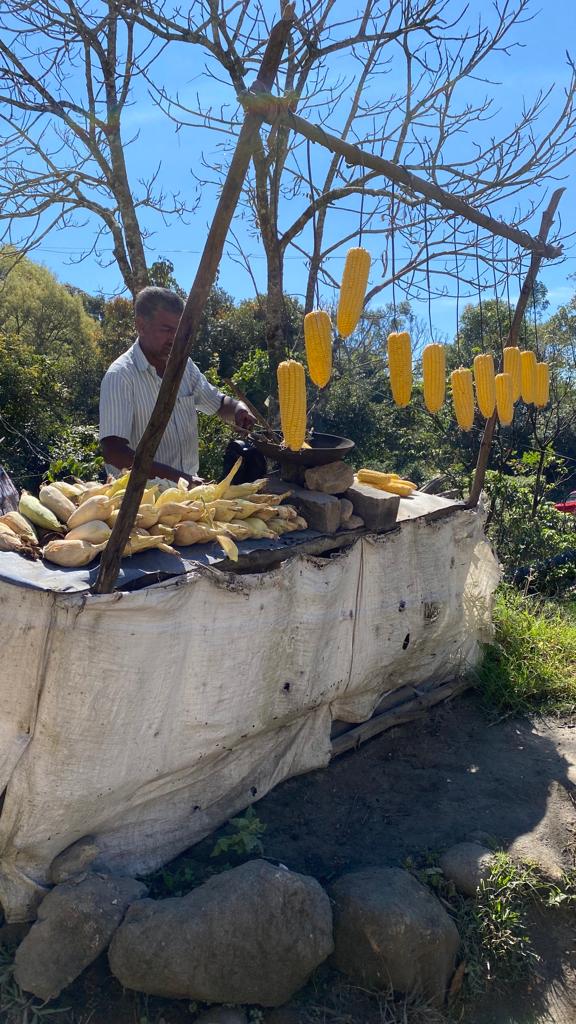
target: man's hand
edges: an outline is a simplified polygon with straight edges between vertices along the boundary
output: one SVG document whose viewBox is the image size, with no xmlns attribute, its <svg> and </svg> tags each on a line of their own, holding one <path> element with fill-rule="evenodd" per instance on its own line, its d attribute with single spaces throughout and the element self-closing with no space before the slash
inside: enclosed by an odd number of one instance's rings
<svg viewBox="0 0 576 1024">
<path fill-rule="evenodd" d="M 183 473 L 179 477 L 185 479 L 188 483 L 190 487 L 194 487 L 202 484 L 205 482 L 203 478 Z"/>
<path fill-rule="evenodd" d="M 234 414 L 234 422 L 237 427 L 246 430 L 250 430 L 256 421 L 255 417 L 242 402 L 237 402 Z"/>
</svg>

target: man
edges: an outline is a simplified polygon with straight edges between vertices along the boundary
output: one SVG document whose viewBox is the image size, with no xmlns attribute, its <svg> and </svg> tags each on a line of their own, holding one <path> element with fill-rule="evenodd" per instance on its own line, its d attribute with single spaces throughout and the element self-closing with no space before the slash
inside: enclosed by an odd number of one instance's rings
<svg viewBox="0 0 576 1024">
<path fill-rule="evenodd" d="M 183 308 L 183 302 L 179 296 L 165 288 L 147 287 L 138 294 L 135 301 L 135 319 L 138 335 L 136 342 L 109 367 L 102 381 L 100 397 L 100 439 L 107 470 L 114 475 L 133 464 L 134 452 L 152 413 Z M 218 415 L 225 423 L 249 430 L 255 420 L 245 404 L 224 395 L 206 379 L 192 360 L 188 359 L 173 412 L 157 450 L 150 475 L 176 481 L 182 476 L 190 483 L 201 482 L 199 476 L 197 411 Z"/>
</svg>

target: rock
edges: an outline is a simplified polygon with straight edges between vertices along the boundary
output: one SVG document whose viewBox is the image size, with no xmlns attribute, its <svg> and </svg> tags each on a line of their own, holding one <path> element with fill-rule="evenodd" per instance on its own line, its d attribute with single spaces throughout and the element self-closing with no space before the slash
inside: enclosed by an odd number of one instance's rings
<svg viewBox="0 0 576 1024">
<path fill-rule="evenodd" d="M 248 1018 L 246 1013 L 243 1009 L 234 1007 L 221 1007 L 223 1006 L 210 1009 L 195 1020 L 194 1024 L 248 1024 Z"/>
<path fill-rule="evenodd" d="M 494 857 L 490 850 L 475 842 L 463 842 L 455 845 L 445 852 L 440 859 L 440 866 L 446 877 L 453 882 L 457 890 L 466 895 L 475 896 L 481 881 L 488 876 Z"/>
<path fill-rule="evenodd" d="M 128 877 L 87 874 L 57 886 L 47 894 L 38 909 L 38 918 L 16 951 L 14 977 L 21 988 L 45 1001 L 55 998 L 69 984 L 106 948 L 114 932 L 120 923 L 128 906 L 148 892 L 144 884 Z"/>
<path fill-rule="evenodd" d="M 91 836 L 87 836 L 63 850 L 52 862 L 49 873 L 49 880 L 54 886 L 67 881 L 73 877 L 90 869 L 97 871 L 103 867 L 97 861 L 101 851 L 95 839 Z"/>
<path fill-rule="evenodd" d="M 213 877 L 184 897 L 160 901 L 144 900 L 130 908 L 108 951 L 111 970 L 123 986 L 155 995 L 219 1003 L 258 1004 L 265 1006 L 282 1005 L 303 985 L 314 970 L 333 950 L 331 906 L 328 897 L 316 880 L 260 860 L 254 860 Z"/>
<path fill-rule="evenodd" d="M 307 469 L 304 474 L 306 487 L 310 490 L 333 495 L 343 494 L 354 483 L 354 472 L 352 467 L 341 461 L 337 461 L 328 464 Z"/>
<path fill-rule="evenodd" d="M 341 498 L 340 501 L 340 527 L 344 526 L 353 514 L 353 506 L 349 499 Z"/>
<path fill-rule="evenodd" d="M 334 904 L 335 951 L 332 964 L 360 985 L 385 989 L 391 986 L 396 991 L 409 994 L 417 993 L 437 1005 L 443 1002 L 448 981 L 453 971 L 460 939 L 456 927 L 436 897 L 406 871 L 394 868 L 371 868 L 344 875 L 330 889 Z"/>
<path fill-rule="evenodd" d="M 289 501 L 306 520 L 310 528 L 327 534 L 335 533 L 340 525 L 340 501 L 336 496 L 308 490 L 296 484 L 290 484 L 291 495 Z M 287 490 L 285 483 L 280 480 L 275 480 L 271 478 L 268 484 L 269 493 L 282 493 Z"/>
<path fill-rule="evenodd" d="M 381 532 L 392 529 L 396 522 L 400 499 L 398 495 L 393 495 L 361 483 L 356 482 L 347 491 L 345 497 L 353 503 L 354 514 L 362 518 L 368 529 Z"/>
<path fill-rule="evenodd" d="M 351 515 L 344 525 L 346 529 L 352 530 L 357 529 L 364 527 L 365 523 L 361 517 L 356 515 Z"/>
</svg>

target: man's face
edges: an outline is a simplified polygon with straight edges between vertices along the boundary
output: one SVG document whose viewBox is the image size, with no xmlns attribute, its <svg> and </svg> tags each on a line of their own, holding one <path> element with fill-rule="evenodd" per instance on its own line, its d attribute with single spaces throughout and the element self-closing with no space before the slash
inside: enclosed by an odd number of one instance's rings
<svg viewBox="0 0 576 1024">
<path fill-rule="evenodd" d="M 146 354 L 155 358 L 159 361 L 164 363 L 168 360 L 179 321 L 180 315 L 160 308 L 155 311 L 150 318 L 136 317 L 136 324 L 141 345 Z"/>
</svg>

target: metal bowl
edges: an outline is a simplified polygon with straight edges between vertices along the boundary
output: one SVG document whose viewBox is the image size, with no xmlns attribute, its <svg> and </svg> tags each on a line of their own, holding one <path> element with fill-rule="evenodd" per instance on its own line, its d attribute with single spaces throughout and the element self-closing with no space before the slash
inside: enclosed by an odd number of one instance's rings
<svg viewBox="0 0 576 1024">
<path fill-rule="evenodd" d="M 299 451 L 293 451 L 280 445 L 281 435 L 277 433 L 278 443 L 273 442 L 254 432 L 250 438 L 253 444 L 269 459 L 282 463 L 290 463 L 305 467 L 319 466 L 340 460 L 354 449 L 355 443 L 350 439 L 323 433 L 313 433 L 310 438 L 310 448 L 305 448 Z"/>
</svg>

